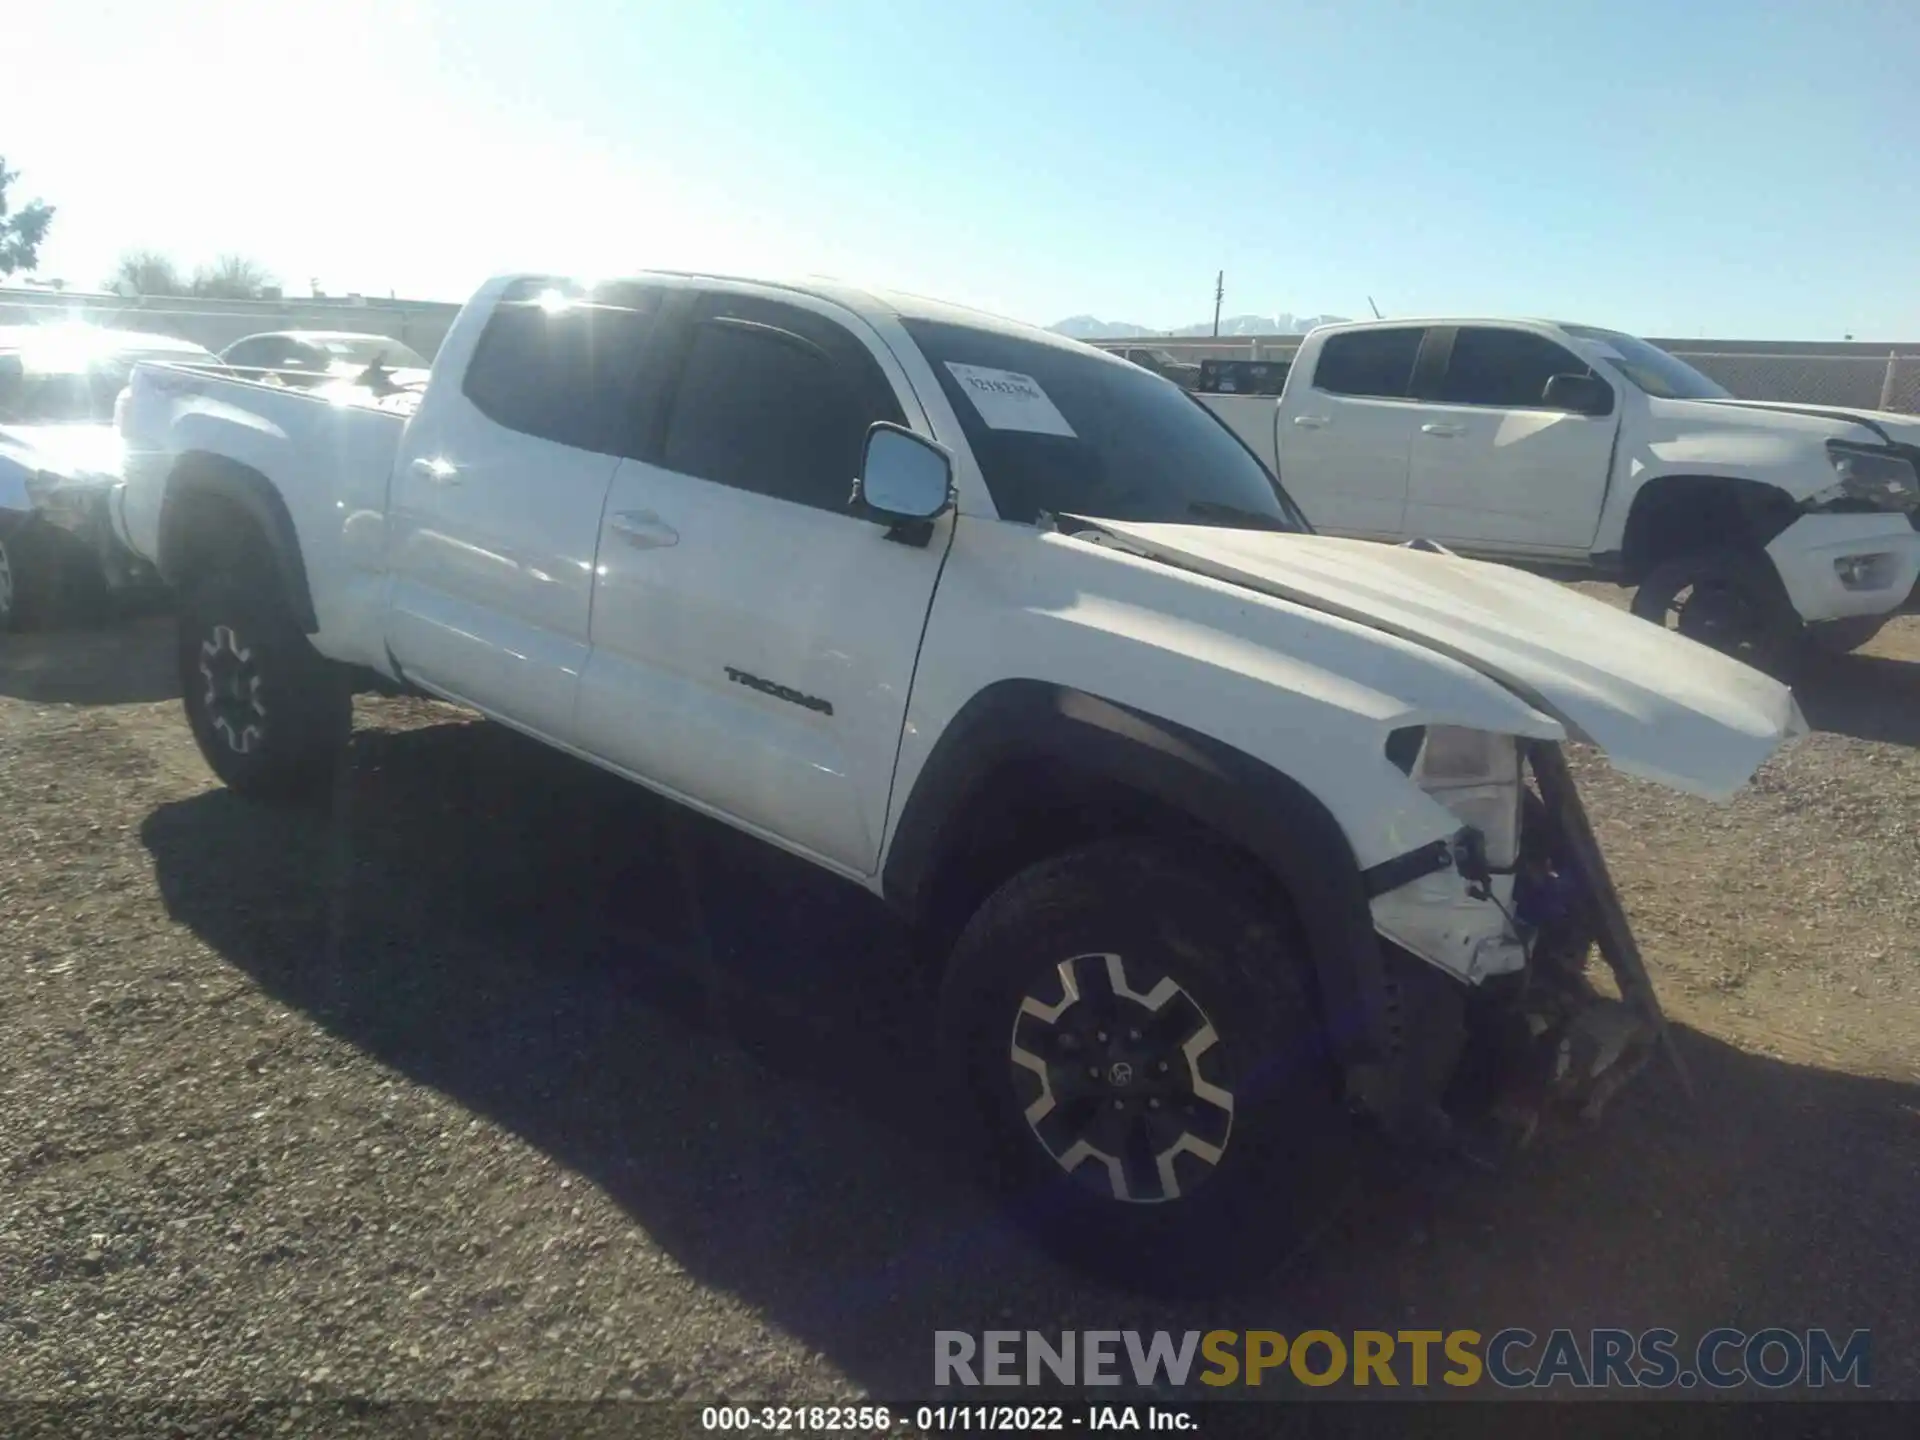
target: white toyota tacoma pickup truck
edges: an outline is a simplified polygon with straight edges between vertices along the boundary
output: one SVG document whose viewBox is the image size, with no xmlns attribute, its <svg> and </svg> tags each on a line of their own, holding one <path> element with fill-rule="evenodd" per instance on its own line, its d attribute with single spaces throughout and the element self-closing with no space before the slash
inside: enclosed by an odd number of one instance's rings
<svg viewBox="0 0 1920 1440">
<path fill-rule="evenodd" d="M 1591 1108 L 1656 1045 L 1660 1013 L 1560 750 L 1569 738 L 1596 744 L 1623 770 L 1706 796 L 1728 797 L 1802 722 L 1789 691 L 1762 674 L 1535 576 L 1465 558 L 1314 535 L 1259 460 L 1187 393 L 1133 365 L 1049 334 L 935 302 L 839 287 L 654 275 L 589 288 L 539 275 L 490 281 L 457 318 L 412 416 L 161 366 L 142 366 L 120 411 L 129 453 L 114 522 L 178 590 L 184 710 L 209 766 L 236 791 L 272 800 L 322 792 L 349 736 L 351 690 L 402 687 L 455 701 L 770 842 L 880 896 L 911 920 L 944 971 L 938 1029 L 964 1113 L 1032 1222 L 1071 1254 L 1140 1282 L 1204 1283 L 1287 1247 L 1356 1116 L 1423 1146 L 1483 1135 L 1453 1082 L 1468 1058 Z M 1583 974 L 1596 942 L 1626 999 L 1604 1000 Z"/>
<path fill-rule="evenodd" d="M 1301 344 L 1279 401 L 1209 394 L 1205 402 L 1275 469 L 1318 530 L 1379 540 L 1430 539 L 1465 554 L 1584 567 L 1638 588 L 1633 611 L 1725 651 L 1777 655 L 1801 638 L 1833 650 L 1857 649 L 1908 603 L 1919 575 L 1920 417 L 1822 406 L 1741 401 L 1672 355 L 1630 335 L 1580 325 L 1471 319 L 1341 324 L 1315 329 Z"/>
</svg>

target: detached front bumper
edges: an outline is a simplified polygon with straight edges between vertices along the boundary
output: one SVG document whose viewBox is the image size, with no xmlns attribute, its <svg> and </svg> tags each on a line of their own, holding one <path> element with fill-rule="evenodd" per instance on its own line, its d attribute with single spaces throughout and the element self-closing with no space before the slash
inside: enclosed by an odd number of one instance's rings
<svg viewBox="0 0 1920 1440">
<path fill-rule="evenodd" d="M 1792 604 L 1802 621 L 1813 622 L 1888 614 L 1906 607 L 1920 580 L 1920 536 L 1907 516 L 1899 513 L 1805 514 L 1775 537 L 1765 548 Z"/>
<path fill-rule="evenodd" d="M 1548 1109 L 1567 1109 L 1591 1121 L 1665 1044 L 1688 1096 L 1692 1087 L 1666 1036 L 1666 1020 L 1560 745 L 1529 741 L 1525 756 L 1539 795 L 1530 800 L 1517 876 L 1482 876 L 1472 884 L 1485 895 L 1480 923 L 1470 923 L 1457 905 L 1436 912 L 1461 948 L 1453 953 L 1432 946 L 1430 931 L 1424 959 L 1383 929 L 1399 1044 L 1386 1068 L 1349 1076 L 1354 1102 L 1416 1148 L 1485 1151 L 1491 1136 L 1506 1145 L 1526 1142 Z M 1618 999 L 1600 994 L 1585 978 L 1588 955 L 1596 947 L 1613 976 Z"/>
</svg>

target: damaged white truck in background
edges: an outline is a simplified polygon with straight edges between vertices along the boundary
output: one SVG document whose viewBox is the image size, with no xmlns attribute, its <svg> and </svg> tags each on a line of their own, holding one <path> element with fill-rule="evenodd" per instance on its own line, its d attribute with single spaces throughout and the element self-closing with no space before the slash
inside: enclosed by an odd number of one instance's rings
<svg viewBox="0 0 1920 1440">
<path fill-rule="evenodd" d="M 1597 745 L 1624 772 L 1723 799 L 1803 724 L 1788 690 L 1756 671 L 1533 575 L 1456 556 L 1317 535 L 1247 447 L 1174 385 L 1084 345 L 940 303 L 843 287 L 649 275 L 587 287 L 540 275 L 490 281 L 461 312 L 411 416 L 161 365 L 140 366 L 120 414 L 129 457 L 112 513 L 119 536 L 178 590 L 185 713 L 208 764 L 234 790 L 269 801 L 324 795 L 349 737 L 354 690 L 403 689 L 452 700 L 771 843 L 879 896 L 913 924 L 943 974 L 937 1030 L 957 1098 L 1020 1215 L 1074 1258 L 1138 1283 L 1196 1286 L 1248 1275 L 1296 1242 L 1358 1118 L 1422 1148 L 1469 1143 L 1495 1095 L 1532 1086 L 1590 1111 L 1656 1047 L 1661 1014 L 1561 751 L 1568 740 Z M 1585 973 L 1596 944 L 1624 998 L 1606 999 Z"/>
<path fill-rule="evenodd" d="M 1378 540 L 1426 539 L 1477 557 L 1577 568 L 1636 588 L 1633 612 L 1721 650 L 1762 659 L 1784 658 L 1802 642 L 1833 651 L 1855 650 L 1911 602 L 1919 571 L 1920 417 L 1830 406 L 1738 400 L 1685 362 L 1637 337 L 1589 326 L 1513 320 L 1352 322 L 1315 329 L 1300 345 L 1278 401 L 1243 395 L 1205 394 L 1204 402 L 1264 458 L 1321 531 Z"/>
</svg>

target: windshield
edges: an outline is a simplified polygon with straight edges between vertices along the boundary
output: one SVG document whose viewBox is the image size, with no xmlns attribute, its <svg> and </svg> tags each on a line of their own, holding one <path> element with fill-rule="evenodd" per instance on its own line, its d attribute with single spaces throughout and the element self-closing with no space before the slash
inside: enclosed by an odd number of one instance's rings
<svg viewBox="0 0 1920 1440">
<path fill-rule="evenodd" d="M 1569 325 L 1563 327 L 1568 334 L 1591 342 L 1589 348 L 1605 363 L 1643 391 L 1656 398 L 1694 400 L 1731 398 L 1728 391 L 1711 379 L 1669 353 L 1641 339 L 1622 333 L 1591 327 Z"/>
<path fill-rule="evenodd" d="M 365 366 L 379 358 L 386 368 L 428 368 L 428 362 L 417 353 L 399 341 L 379 336 L 333 337 L 316 342 L 336 361 Z"/>
<path fill-rule="evenodd" d="M 1091 352 L 943 322 L 904 318 L 904 326 L 928 359 L 958 417 L 1001 518 L 1032 524 L 1042 512 L 1124 520 L 1308 531 L 1310 527 L 1257 457 L 1193 397 L 1141 368 Z"/>
</svg>

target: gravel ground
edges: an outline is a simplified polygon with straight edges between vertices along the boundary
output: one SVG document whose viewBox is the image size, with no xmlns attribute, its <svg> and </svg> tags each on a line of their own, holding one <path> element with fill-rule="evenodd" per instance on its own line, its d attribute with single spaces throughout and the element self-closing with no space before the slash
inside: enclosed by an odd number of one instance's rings
<svg viewBox="0 0 1920 1440">
<path fill-rule="evenodd" d="M 1818 733 L 1783 752 L 1733 806 L 1717 809 L 1579 764 L 1591 808 L 1706 1103 L 1690 1115 L 1664 1072 L 1649 1074 L 1592 1133 L 1550 1136 L 1496 1176 L 1449 1166 L 1356 1190 L 1338 1225 L 1260 1294 L 1223 1305 L 1171 1305 L 1110 1293 L 1057 1268 L 1000 1225 L 934 1135 L 926 986 L 904 962 L 903 939 L 860 893 L 445 706 L 362 701 L 352 764 L 329 817 L 259 812 L 211 786 L 172 700 L 164 620 L 98 633 L 0 641 L 0 1168 L 0 1396 L 609 1397 L 802 1401 L 927 1395 L 934 1328 L 1469 1327 L 1811 1325 L 1874 1330 L 1875 1390 L 1920 1399 L 1920 1189 L 1920 879 L 1920 622 L 1900 621 L 1867 654 L 1821 665 L 1798 684 Z"/>
</svg>

